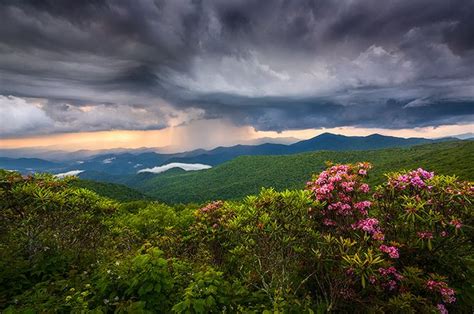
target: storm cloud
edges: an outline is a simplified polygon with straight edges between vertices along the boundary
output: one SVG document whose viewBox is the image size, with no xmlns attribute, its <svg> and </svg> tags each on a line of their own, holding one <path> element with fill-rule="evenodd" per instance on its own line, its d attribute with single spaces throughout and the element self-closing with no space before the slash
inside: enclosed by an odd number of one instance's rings
<svg viewBox="0 0 474 314">
<path fill-rule="evenodd" d="M 7 0 L 0 3 L 0 105 L 2 123 L 0 135 L 6 137 L 49 133 L 119 129 L 157 129 L 201 119 L 226 119 L 237 125 L 250 125 L 259 130 L 276 130 L 349 126 L 394 129 L 469 123 L 474 122 L 474 2 L 470 0 L 363 1 L 249 1 L 147 0 L 125 1 L 19 1 Z"/>
</svg>

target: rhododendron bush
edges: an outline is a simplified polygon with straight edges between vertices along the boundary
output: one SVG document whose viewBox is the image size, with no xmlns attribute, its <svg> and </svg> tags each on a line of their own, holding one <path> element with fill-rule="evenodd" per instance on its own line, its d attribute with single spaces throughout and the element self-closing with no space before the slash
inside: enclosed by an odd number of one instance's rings
<svg viewBox="0 0 474 314">
<path fill-rule="evenodd" d="M 389 173 L 384 184 L 372 187 L 367 184 L 372 167 L 368 162 L 344 165 L 332 164 L 311 179 L 303 190 L 277 192 L 272 189 L 263 189 L 259 195 L 247 197 L 240 201 L 215 201 L 200 205 L 168 206 L 154 202 L 119 205 L 82 189 L 67 186 L 68 182 L 46 176 L 26 177 L 11 173 L 1 173 L 0 270 L 0 309 L 12 313 L 25 311 L 50 312 L 217 313 L 308 313 L 337 312 L 470 313 L 474 304 L 474 228 L 474 188 L 472 182 L 463 182 L 454 177 L 438 175 L 423 169 Z"/>
</svg>

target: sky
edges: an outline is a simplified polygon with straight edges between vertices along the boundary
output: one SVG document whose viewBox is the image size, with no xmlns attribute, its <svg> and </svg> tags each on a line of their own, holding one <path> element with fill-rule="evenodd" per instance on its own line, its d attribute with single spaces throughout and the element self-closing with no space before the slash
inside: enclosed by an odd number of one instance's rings
<svg viewBox="0 0 474 314">
<path fill-rule="evenodd" d="M 374 0 L 304 1 L 274 0 L 262 1 L 136 0 L 32 1 L 2 0 L 0 6 L 0 148 L 31 147 L 39 146 L 70 150 L 121 147 L 168 147 L 179 150 L 249 142 L 260 138 L 305 139 L 324 132 L 352 135 L 384 134 L 398 136 L 440 137 L 474 131 L 474 1 L 470 0 Z"/>
</svg>

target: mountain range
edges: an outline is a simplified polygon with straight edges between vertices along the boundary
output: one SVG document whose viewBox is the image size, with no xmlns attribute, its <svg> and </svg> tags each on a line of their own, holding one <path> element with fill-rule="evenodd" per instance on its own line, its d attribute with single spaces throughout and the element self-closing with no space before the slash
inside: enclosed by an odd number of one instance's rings
<svg viewBox="0 0 474 314">
<path fill-rule="evenodd" d="M 238 199 L 247 195 L 256 194 L 263 187 L 273 187 L 278 190 L 291 189 L 301 189 L 314 173 L 319 173 L 326 165 L 327 161 L 338 163 L 353 163 L 367 160 L 373 164 L 373 169 L 368 176 L 368 183 L 373 186 L 384 181 L 384 173 L 421 167 L 439 174 L 455 175 L 464 180 L 474 180 L 474 141 L 451 141 L 449 142 L 435 143 L 399 148 L 390 148 L 371 150 L 337 151 L 321 151 L 284 155 L 241 156 L 206 170 L 196 171 L 186 171 L 176 168 L 159 174 L 145 173 L 126 175 L 112 175 L 101 172 L 86 171 L 80 174 L 80 178 L 86 178 L 96 181 L 104 181 L 127 186 L 151 198 L 168 203 L 183 203 L 196 202 L 200 203 L 218 199 Z M 124 188 L 106 189 L 89 184 L 87 186 L 97 192 L 109 197 L 113 194 L 113 190 L 124 190 Z M 116 198 L 123 198 L 122 192 Z"/>
<path fill-rule="evenodd" d="M 156 152 L 149 148 L 131 150 L 119 149 L 112 151 L 100 151 L 95 154 L 91 151 L 63 152 L 54 151 L 51 156 L 60 157 L 64 160 L 54 161 L 35 158 L 20 158 L 4 157 L 0 158 L 0 168 L 15 170 L 25 173 L 32 172 L 42 172 L 63 173 L 76 170 L 82 170 L 81 177 L 92 177 L 112 175 L 129 175 L 138 173 L 138 171 L 171 163 L 196 163 L 215 166 L 231 160 L 240 156 L 269 155 L 286 155 L 320 150 L 343 151 L 380 149 L 394 147 L 404 147 L 453 140 L 454 138 L 431 139 L 421 138 L 400 138 L 375 134 L 367 136 L 345 136 L 328 133 L 324 133 L 308 140 L 304 140 L 291 144 L 267 143 L 256 145 L 237 145 L 229 147 L 219 147 L 209 150 L 199 149 L 187 152 L 169 154 Z M 5 151 L 0 150 L 0 156 L 12 156 Z"/>
</svg>

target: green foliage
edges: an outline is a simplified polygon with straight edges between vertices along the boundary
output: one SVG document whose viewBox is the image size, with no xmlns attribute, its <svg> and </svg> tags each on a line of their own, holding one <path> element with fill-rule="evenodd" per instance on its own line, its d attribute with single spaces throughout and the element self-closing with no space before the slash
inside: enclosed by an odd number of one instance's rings
<svg viewBox="0 0 474 314">
<path fill-rule="evenodd" d="M 156 248 L 145 245 L 137 255 L 131 257 L 121 261 L 116 261 L 101 271 L 97 284 L 99 299 L 102 299 L 106 309 L 121 312 L 128 312 L 139 309 L 145 312 L 151 312 L 158 309 L 164 313 L 168 312 L 172 305 L 172 301 L 169 296 L 173 289 L 173 278 L 169 269 L 168 261 L 163 256 L 163 252 Z"/>
<path fill-rule="evenodd" d="M 368 162 L 346 165 L 330 164 L 326 170 L 311 178 L 304 189 L 278 191 L 272 188 L 264 188 L 256 195 L 248 196 L 239 201 L 215 201 L 202 206 L 192 204 L 171 206 L 146 200 L 137 200 L 119 204 L 84 188 L 79 188 L 69 179 L 60 180 L 48 175 L 23 177 L 15 172 L 0 172 L 0 311 L 7 313 L 320 313 L 330 312 L 392 313 L 430 313 L 448 310 L 461 313 L 471 312 L 474 301 L 474 210 L 474 188 L 472 182 L 461 181 L 458 177 L 432 174 L 422 169 L 402 172 L 395 166 L 382 184 L 372 189 L 368 185 L 373 179 Z M 432 148 L 413 148 L 417 155 L 420 150 Z"/>
<path fill-rule="evenodd" d="M 98 195 L 122 202 L 151 199 L 151 198 L 136 190 L 130 188 L 124 185 L 111 183 L 94 181 L 81 179 L 71 180 L 71 186 L 88 189 L 98 194 Z"/>
<path fill-rule="evenodd" d="M 185 288 L 182 300 L 173 307 L 172 311 L 176 313 L 210 313 L 235 312 L 237 309 L 234 298 L 238 298 L 239 294 L 245 293 L 246 290 L 236 284 L 234 285 L 223 279 L 223 273 L 211 269 L 207 269 L 209 270 L 197 272 L 193 277 L 188 287 Z"/>
<path fill-rule="evenodd" d="M 111 201 L 101 198 L 92 192 L 84 189 L 72 189 L 68 187 L 67 181 L 60 181 L 48 175 L 43 175 L 23 177 L 17 173 L 9 172 L 0 172 L 0 267 L 0 284 L 3 288 L 0 293 L 0 303 L 7 302 L 11 296 L 31 287 L 39 282 L 53 278 L 73 268 L 82 268 L 95 258 L 105 239 L 105 229 L 104 218 L 114 211 L 116 205 Z"/>
</svg>

